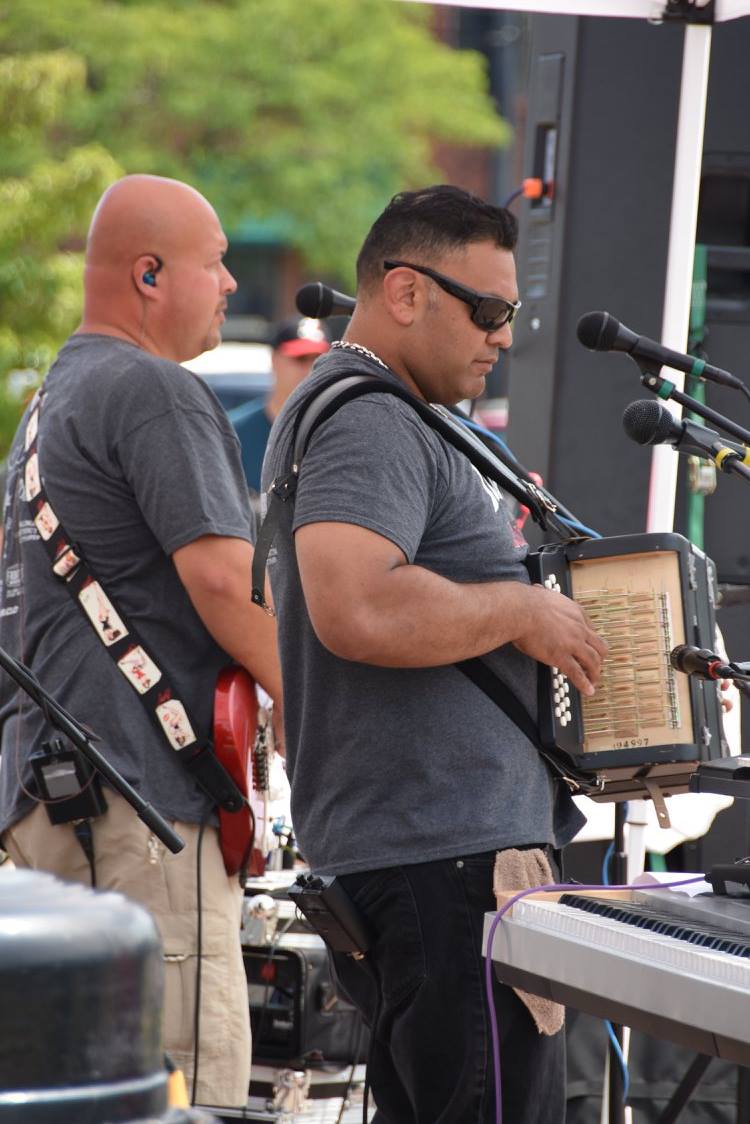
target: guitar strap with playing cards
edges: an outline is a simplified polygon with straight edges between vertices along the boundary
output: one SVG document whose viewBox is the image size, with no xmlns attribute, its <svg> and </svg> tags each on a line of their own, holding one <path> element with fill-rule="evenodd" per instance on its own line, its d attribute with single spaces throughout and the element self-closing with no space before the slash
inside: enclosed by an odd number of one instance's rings
<svg viewBox="0 0 750 1124">
<path fill-rule="evenodd" d="M 116 666 L 140 699 L 153 723 L 158 727 L 167 745 L 175 752 L 180 763 L 192 776 L 198 785 L 226 812 L 238 811 L 245 803 L 243 795 L 214 753 L 210 742 L 199 741 L 184 704 L 177 696 L 165 672 L 143 642 L 137 631 L 118 609 L 87 563 L 79 547 L 63 527 L 46 493 L 39 460 L 39 421 L 45 390 L 42 386 L 37 392 L 29 410 L 22 464 L 22 490 L 29 512 L 50 559 L 53 572 L 85 617 Z"/>
</svg>

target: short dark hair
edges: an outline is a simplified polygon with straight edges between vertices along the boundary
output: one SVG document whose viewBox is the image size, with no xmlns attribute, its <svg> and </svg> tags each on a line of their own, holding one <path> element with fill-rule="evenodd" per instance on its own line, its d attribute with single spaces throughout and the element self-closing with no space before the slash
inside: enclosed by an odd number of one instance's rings
<svg viewBox="0 0 750 1124">
<path fill-rule="evenodd" d="M 516 245 L 518 226 L 516 217 L 505 208 L 492 205 L 473 194 L 453 185 L 434 185 L 415 191 L 401 192 L 394 196 L 369 231 L 357 259 L 357 287 L 367 287 L 383 277 L 383 262 L 388 259 L 415 259 L 418 264 L 427 265 L 436 258 L 474 242 L 491 241 L 499 248 L 513 250 Z"/>
</svg>

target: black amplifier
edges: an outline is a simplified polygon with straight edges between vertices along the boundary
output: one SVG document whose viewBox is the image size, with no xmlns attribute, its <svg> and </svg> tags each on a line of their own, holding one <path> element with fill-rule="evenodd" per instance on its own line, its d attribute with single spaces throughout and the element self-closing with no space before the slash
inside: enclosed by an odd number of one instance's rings
<svg viewBox="0 0 750 1124">
<path fill-rule="evenodd" d="M 265 946 L 245 946 L 243 951 L 252 1029 L 254 1059 L 293 1062 L 302 1066 L 318 1066 L 329 1062 L 352 1063 L 367 1060 L 368 1032 L 358 1011 L 337 989 L 330 972 L 327 949 L 321 938 L 314 933 L 285 933 Z"/>
</svg>

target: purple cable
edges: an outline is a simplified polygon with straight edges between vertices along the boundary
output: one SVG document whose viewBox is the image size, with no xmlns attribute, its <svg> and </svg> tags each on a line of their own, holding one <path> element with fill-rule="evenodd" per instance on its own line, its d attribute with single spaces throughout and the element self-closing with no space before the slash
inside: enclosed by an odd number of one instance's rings
<svg viewBox="0 0 750 1124">
<path fill-rule="evenodd" d="M 502 1124 L 502 1097 L 499 1037 L 493 991 L 493 980 L 492 949 L 495 932 L 502 918 L 517 901 L 531 894 L 543 892 L 576 892 L 594 890 L 656 890 L 692 884 L 704 881 L 703 875 L 668 883 L 619 885 L 579 884 L 552 884 L 528 888 L 519 892 L 509 899 L 502 908 L 498 910 L 490 928 L 487 941 L 487 952 L 485 958 L 485 981 L 492 1037 L 493 1053 L 493 1066 L 495 1081 L 495 1116 L 496 1124 Z"/>
</svg>

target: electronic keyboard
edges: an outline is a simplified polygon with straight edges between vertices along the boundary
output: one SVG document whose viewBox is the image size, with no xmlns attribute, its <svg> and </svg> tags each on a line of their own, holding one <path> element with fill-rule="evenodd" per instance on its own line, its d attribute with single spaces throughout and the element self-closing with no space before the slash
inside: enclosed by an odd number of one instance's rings
<svg viewBox="0 0 750 1124">
<path fill-rule="evenodd" d="M 517 902 L 495 929 L 491 952 L 496 977 L 504 982 L 589 1013 L 676 1043 L 706 1055 L 721 1057 L 737 1064 L 750 1065 L 750 900 L 705 894 L 693 897 L 667 890 L 637 890 L 534 894 Z M 485 914 L 483 950 L 486 956 L 488 935 L 496 914 Z"/>
</svg>

